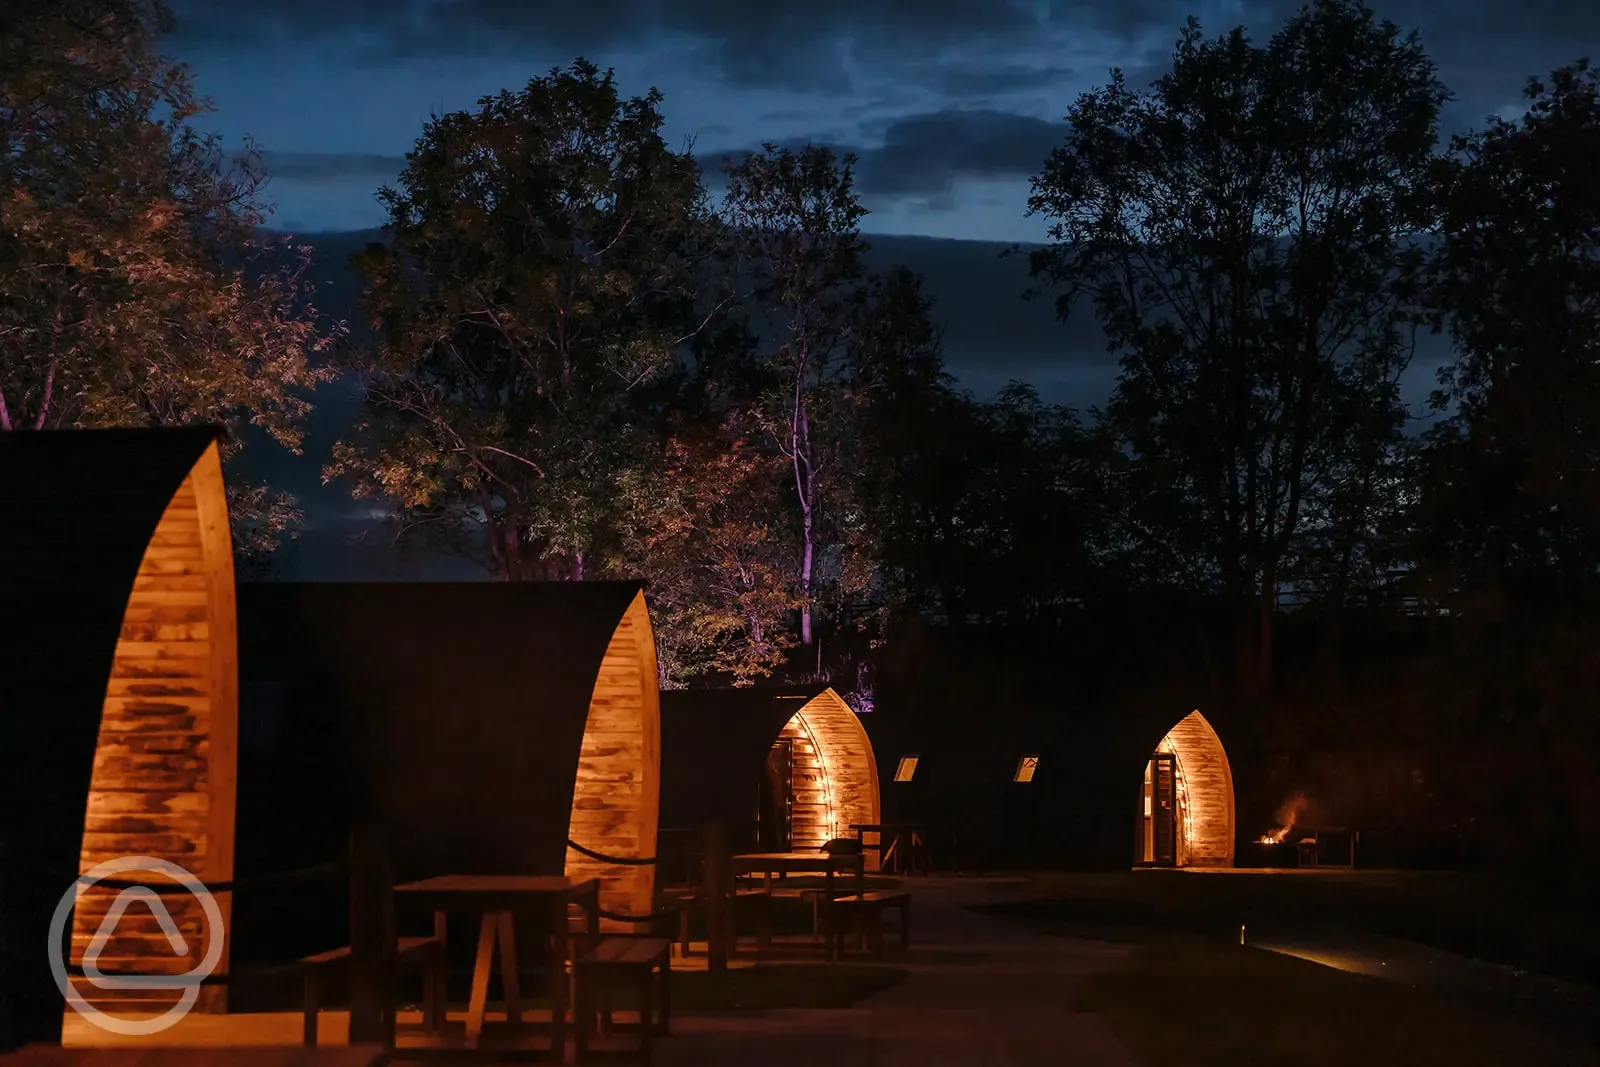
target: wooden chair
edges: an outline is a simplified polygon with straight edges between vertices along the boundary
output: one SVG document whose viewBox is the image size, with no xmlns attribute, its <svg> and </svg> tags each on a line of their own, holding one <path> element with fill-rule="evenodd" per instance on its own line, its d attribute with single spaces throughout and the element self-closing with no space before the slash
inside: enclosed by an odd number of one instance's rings
<svg viewBox="0 0 1600 1067">
<path fill-rule="evenodd" d="M 636 992 L 640 1012 L 639 1049 L 641 1057 L 648 1063 L 653 1036 L 668 1036 L 670 1032 L 670 1001 L 672 941 L 666 938 L 615 936 L 605 938 L 574 961 L 574 1019 L 576 1059 L 581 1064 L 588 1053 L 590 1039 L 594 1032 L 609 1028 L 609 1008 L 602 1002 L 606 993 L 616 988 L 631 986 Z"/>
<path fill-rule="evenodd" d="M 828 936 L 837 942 L 834 955 L 841 955 L 847 925 L 853 925 L 860 945 L 876 959 L 882 960 L 884 951 L 884 911 L 891 909 L 898 910 L 899 925 L 898 930 L 902 951 L 910 951 L 910 912 L 911 894 L 903 891 L 873 891 L 836 897 L 829 904 Z"/>
<path fill-rule="evenodd" d="M 446 973 L 442 939 L 435 937 L 408 937 L 398 939 L 395 961 L 399 967 L 420 967 L 424 976 L 424 1021 L 429 1030 L 436 1030 L 444 1021 L 446 1009 Z M 347 945 L 302 958 L 300 962 L 303 985 L 303 1045 L 314 1048 L 318 1042 L 318 1022 L 326 982 L 334 973 L 347 971 L 352 949 Z"/>
</svg>

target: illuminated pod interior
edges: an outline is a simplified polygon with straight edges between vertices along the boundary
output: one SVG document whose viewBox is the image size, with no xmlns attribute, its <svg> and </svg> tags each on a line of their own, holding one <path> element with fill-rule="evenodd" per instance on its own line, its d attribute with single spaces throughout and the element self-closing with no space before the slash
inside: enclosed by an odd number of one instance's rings
<svg viewBox="0 0 1600 1067">
<path fill-rule="evenodd" d="M 1178 722 L 1161 740 L 1144 768 L 1137 841 L 1136 860 L 1145 864 L 1206 867 L 1232 867 L 1234 863 L 1235 805 L 1231 769 L 1220 739 L 1204 716 L 1197 709 Z M 1165 800 L 1174 808 L 1172 848 L 1164 848 L 1164 837 L 1158 826 Z M 1172 767 L 1170 785 L 1163 768 Z"/>
<path fill-rule="evenodd" d="M 813 851 L 834 838 L 855 836 L 850 825 L 880 822 L 880 797 L 876 760 L 864 726 L 851 708 L 830 688 L 804 704 L 782 729 L 775 750 L 788 745 L 792 754 L 789 806 L 790 818 L 790 847 L 796 851 Z M 871 868 L 876 854 L 868 852 L 868 864 Z"/>
<path fill-rule="evenodd" d="M 178 864 L 207 884 L 228 883 L 233 877 L 237 739 L 237 653 L 233 556 L 219 452 L 213 442 L 187 475 L 164 510 L 141 560 L 123 615 L 103 705 L 85 817 L 79 872 L 127 855 L 153 857 Z M 154 916 L 137 907 L 120 920 L 97 962 L 106 975 L 187 973 L 206 952 L 191 939 L 221 934 L 208 928 L 199 901 L 189 893 L 164 897 L 172 918 L 192 949 L 185 957 L 176 955 Z M 97 885 L 81 891 L 74 914 L 71 959 L 77 965 L 119 893 Z M 177 1000 L 180 989 L 102 990 L 75 980 L 77 993 L 102 1010 L 136 1007 L 159 1012 Z M 203 988 L 199 1010 L 226 1011 L 224 984 Z M 213 892 L 225 923 L 230 921 L 231 893 Z M 215 975 L 229 973 L 226 945 Z M 153 875 L 130 873 L 120 877 L 156 881 Z"/>
<path fill-rule="evenodd" d="M 654 638 L 643 592 L 634 598 L 608 643 L 594 686 L 583 734 L 568 833 L 568 839 L 605 856 L 648 859 L 656 855 L 659 818 L 660 770 L 660 711 Z M 572 879 L 599 878 L 604 909 L 630 915 L 648 915 L 653 907 L 655 866 L 606 863 L 567 849 L 564 873 Z M 607 920 L 608 929 L 619 925 Z"/>
</svg>

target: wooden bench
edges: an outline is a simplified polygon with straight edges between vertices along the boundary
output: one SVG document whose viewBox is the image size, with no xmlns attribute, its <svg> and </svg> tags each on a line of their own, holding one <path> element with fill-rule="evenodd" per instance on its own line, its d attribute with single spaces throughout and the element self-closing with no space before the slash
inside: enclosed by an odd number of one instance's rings
<svg viewBox="0 0 1600 1067">
<path fill-rule="evenodd" d="M 602 1001 L 605 992 L 620 985 L 631 985 L 637 991 L 640 1020 L 640 1056 L 648 1062 L 653 1036 L 668 1036 L 670 1028 L 671 940 L 663 937 L 605 937 L 593 948 L 576 959 L 573 963 L 575 1043 L 577 1062 L 582 1063 L 588 1052 L 589 1038 L 610 1015 Z"/>
<path fill-rule="evenodd" d="M 776 898 L 801 900 L 810 904 L 812 912 L 812 938 L 820 938 L 823 933 L 823 908 L 829 897 L 828 889 L 820 887 L 794 889 L 775 889 L 772 895 Z M 841 887 L 833 892 L 837 895 L 850 895 Z"/>
<path fill-rule="evenodd" d="M 690 936 L 691 914 L 702 894 L 696 889 L 689 886 L 661 890 L 658 911 L 675 913 L 677 918 L 677 942 L 679 958 L 685 958 L 689 955 L 691 941 Z"/>
<path fill-rule="evenodd" d="M 875 959 L 882 959 L 884 947 L 884 911 L 897 908 L 899 915 L 899 934 L 902 951 L 910 950 L 910 910 L 911 894 L 903 891 L 871 891 L 836 897 L 830 903 L 829 937 L 837 939 L 836 955 L 842 954 L 847 917 L 854 920 L 856 931 Z"/>
<path fill-rule="evenodd" d="M 408 937 L 397 940 L 396 964 L 403 966 L 421 965 L 425 977 L 424 990 L 424 1022 L 428 1030 L 435 1030 L 443 1023 L 446 1007 L 446 978 L 442 940 L 434 937 Z M 316 1047 L 324 981 L 331 972 L 346 968 L 351 956 L 351 946 L 342 946 L 300 959 L 304 993 L 303 1044 L 307 1047 Z"/>
<path fill-rule="evenodd" d="M 755 908 L 757 951 L 764 952 L 770 947 L 773 927 L 772 918 L 772 908 L 773 894 L 764 888 L 737 888 L 734 893 L 731 903 L 733 908 Z M 736 920 L 729 942 L 729 955 L 737 955 L 737 921 Z"/>
</svg>

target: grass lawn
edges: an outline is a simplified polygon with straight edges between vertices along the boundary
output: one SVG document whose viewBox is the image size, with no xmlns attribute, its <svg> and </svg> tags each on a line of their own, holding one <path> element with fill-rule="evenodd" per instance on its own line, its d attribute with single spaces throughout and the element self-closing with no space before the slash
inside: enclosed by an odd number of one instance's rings
<svg viewBox="0 0 1600 1067">
<path fill-rule="evenodd" d="M 1357 871 L 1319 873 L 1128 871 L 1087 874 L 1047 874 L 1034 877 L 1028 893 L 1047 899 L 997 904 L 985 909 L 1038 921 L 1141 930 L 1158 929 L 1225 936 L 1242 922 L 1265 920 L 1329 924 L 1413 941 L 1444 950 L 1600 987 L 1600 927 L 1593 924 L 1587 905 L 1559 893 L 1466 873 Z"/>
<path fill-rule="evenodd" d="M 1124 967 L 1093 977 L 1080 992 L 1080 1007 L 1107 1017 L 1120 1036 L 1153 1067 L 1387 1067 L 1481 1067 L 1593 1065 L 1596 1055 L 1524 1024 L 1457 1005 L 1398 984 L 1333 970 L 1303 960 L 1200 938 L 1177 935 L 1153 938 L 1135 949 Z"/>
</svg>

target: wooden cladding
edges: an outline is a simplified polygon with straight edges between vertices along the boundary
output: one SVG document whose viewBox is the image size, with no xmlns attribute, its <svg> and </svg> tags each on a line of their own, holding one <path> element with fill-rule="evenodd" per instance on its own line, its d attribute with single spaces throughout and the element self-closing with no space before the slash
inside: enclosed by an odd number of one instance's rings
<svg viewBox="0 0 1600 1067">
<path fill-rule="evenodd" d="M 220 459 L 214 442 L 187 476 L 166 507 L 143 556 L 126 605 L 105 694 L 85 816 L 79 873 L 124 856 L 150 857 L 175 863 L 208 884 L 230 882 L 233 876 L 237 735 L 237 665 L 232 551 Z M 98 965 L 105 974 L 185 974 L 204 957 L 209 940 L 225 932 L 208 929 L 198 899 L 182 891 L 161 897 L 190 951 L 178 957 L 154 916 L 142 903 L 125 912 L 99 955 Z M 77 965 L 119 893 L 95 885 L 80 892 L 73 920 L 71 959 Z M 77 979 L 77 995 L 106 1010 L 163 1010 L 177 1000 L 180 990 L 101 990 Z M 204 988 L 198 1010 L 226 1011 L 225 985 Z M 214 893 L 225 923 L 229 920 L 231 893 Z M 113 877 L 126 880 L 165 881 L 134 870 Z M 227 945 L 214 974 L 228 974 Z"/>
<path fill-rule="evenodd" d="M 1176 724 L 1158 746 L 1158 752 L 1171 753 L 1176 759 L 1179 838 L 1176 862 L 1181 865 L 1217 867 L 1232 867 L 1234 863 L 1235 809 L 1234 791 L 1230 765 L 1220 739 L 1204 716 L 1197 709 Z"/>
<path fill-rule="evenodd" d="M 638 593 L 609 641 L 595 683 L 583 735 L 568 834 L 569 840 L 608 857 L 649 859 L 656 855 L 660 781 L 660 714 L 654 641 L 644 597 Z M 568 848 L 565 869 L 568 878 L 600 878 L 602 909 L 620 914 L 643 915 L 650 913 L 654 902 L 655 866 L 605 863 Z M 636 927 L 607 920 L 601 925 L 605 928 L 635 933 Z"/>
<path fill-rule="evenodd" d="M 829 688 L 805 704 L 785 725 L 779 737 L 793 745 L 791 827 L 791 847 L 796 851 L 816 850 L 832 838 L 852 836 L 851 825 L 880 822 L 880 796 L 876 760 L 869 739 L 858 717 L 835 692 Z M 868 853 L 868 867 L 874 867 L 876 853 Z"/>
</svg>

